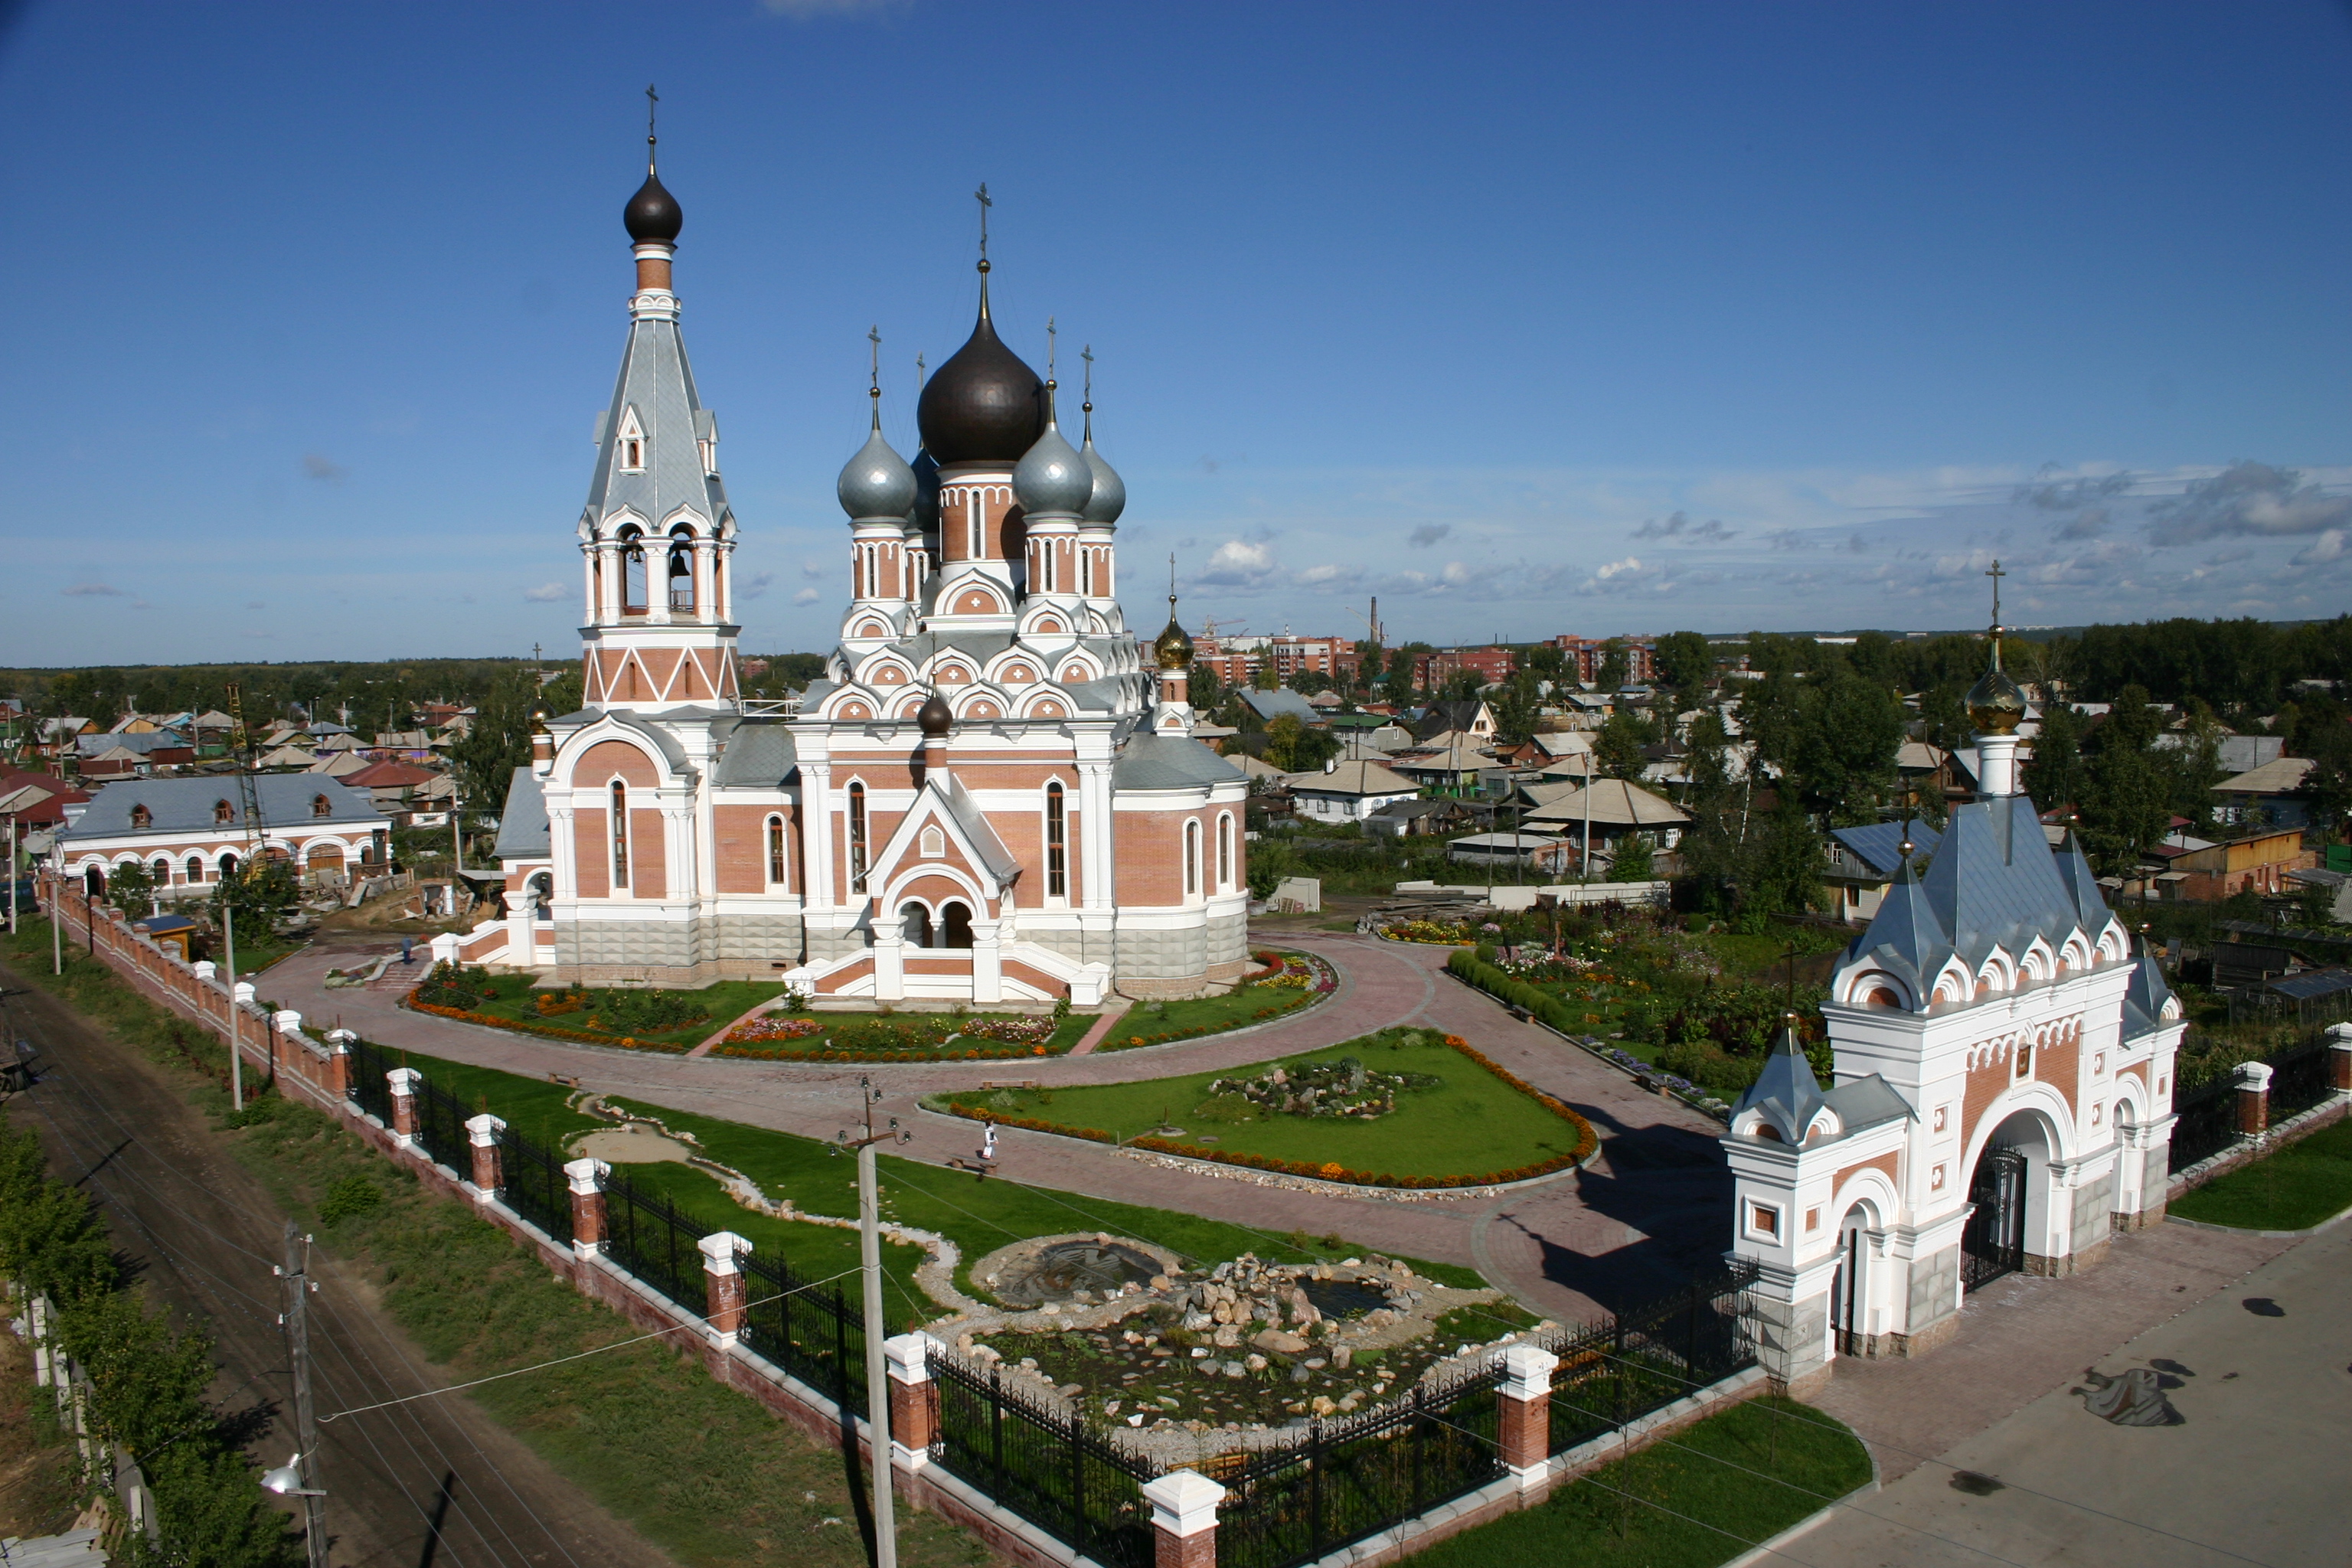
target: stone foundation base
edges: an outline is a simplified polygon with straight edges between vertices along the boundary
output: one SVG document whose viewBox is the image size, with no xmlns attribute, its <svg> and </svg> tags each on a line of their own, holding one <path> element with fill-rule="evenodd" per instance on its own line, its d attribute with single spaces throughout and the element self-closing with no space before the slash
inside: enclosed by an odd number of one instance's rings
<svg viewBox="0 0 2352 1568">
<path fill-rule="evenodd" d="M 2159 1200 L 2137 1213 L 2116 1213 L 2111 1217 L 2112 1228 L 2117 1232 L 2129 1232 L 2140 1230 L 2162 1223 L 2168 1206 L 2165 1201 Z"/>
<path fill-rule="evenodd" d="M 1912 1334 L 1890 1333 L 1877 1337 L 1885 1342 L 1888 1348 L 1881 1353 L 1894 1358 L 1909 1359 L 1923 1355 L 1946 1344 L 1956 1335 L 1960 1315 L 1955 1310 Z"/>
<path fill-rule="evenodd" d="M 2046 1278 L 2066 1278 L 2095 1266 L 2103 1259 L 2110 1245 L 2110 1237 L 2103 1237 L 2078 1248 L 2069 1255 L 2054 1258 L 2027 1253 L 2021 1272 L 2028 1276 Z"/>
<path fill-rule="evenodd" d="M 1808 1400 L 1829 1384 L 1834 1374 L 1834 1362 L 1815 1365 L 1790 1378 L 1768 1376 L 1766 1384 L 1767 1392 L 1800 1401 Z"/>
</svg>

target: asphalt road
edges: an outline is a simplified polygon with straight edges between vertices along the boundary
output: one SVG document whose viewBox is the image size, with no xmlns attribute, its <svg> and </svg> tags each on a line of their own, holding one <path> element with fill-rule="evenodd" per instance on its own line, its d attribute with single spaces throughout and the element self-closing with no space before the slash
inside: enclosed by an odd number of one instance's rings
<svg viewBox="0 0 2352 1568">
<path fill-rule="evenodd" d="M 153 1299 L 202 1321 L 216 1339 L 215 1399 L 226 1410 L 249 1415 L 256 1458 L 277 1466 L 293 1450 L 291 1394 L 274 1264 L 282 1259 L 284 1215 L 265 1189 L 226 1154 L 203 1118 L 140 1056 L 0 966 L 10 1025 L 42 1050 L 37 1086 L 8 1100 L 8 1115 L 40 1132 L 58 1173 L 79 1179 L 102 1205 L 117 1247 L 133 1261 Z M 340 1420 L 323 1429 L 322 1466 L 331 1561 L 338 1568 L 488 1568 L 491 1564 L 615 1568 L 667 1564 L 667 1556 L 582 1493 L 460 1394 Z M 373 1303 L 363 1280 L 324 1249 L 312 1249 L 311 1336 L 316 1407 L 325 1413 L 414 1394 L 439 1385 L 418 1350 Z"/>
</svg>

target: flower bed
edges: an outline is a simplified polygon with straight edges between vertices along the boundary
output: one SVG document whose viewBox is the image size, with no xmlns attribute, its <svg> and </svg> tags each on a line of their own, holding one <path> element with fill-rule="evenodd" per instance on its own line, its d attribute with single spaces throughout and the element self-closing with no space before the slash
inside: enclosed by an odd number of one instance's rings
<svg viewBox="0 0 2352 1568">
<path fill-rule="evenodd" d="M 420 1001 L 413 993 L 404 999 L 404 1005 L 415 1011 L 493 1027 L 564 1040 L 680 1055 L 691 1047 L 688 1042 L 645 1040 L 526 1021 Z"/>
<path fill-rule="evenodd" d="M 1338 988 L 1338 974 L 1325 961 L 1308 954 L 1260 950 L 1251 954 L 1262 966 L 1224 995 L 1138 1005 L 1122 1021 L 1123 1026 L 1099 1045 L 1102 1051 L 1129 1049 L 1213 1035 L 1275 1019 L 1323 1000 Z"/>
<path fill-rule="evenodd" d="M 1444 1189 L 1504 1184 L 1535 1178 L 1578 1165 L 1597 1148 L 1597 1136 L 1587 1121 L 1563 1102 L 1518 1079 L 1457 1036 L 1446 1035 L 1444 1043 L 1499 1080 L 1576 1128 L 1573 1149 L 1539 1162 L 1477 1173 L 1401 1176 L 1386 1172 L 1348 1167 L 1338 1163 L 1283 1159 L 1147 1134 L 1125 1140 L 1125 1146 L 1192 1159 L 1348 1184 L 1410 1190 Z M 1111 1131 L 1013 1115 L 948 1097 L 935 1108 L 966 1119 L 1107 1143 L 1119 1142 Z"/>
<path fill-rule="evenodd" d="M 1379 928 L 1379 933 L 1384 940 L 1459 947 L 1475 946 L 1478 939 L 1477 933 L 1467 924 L 1439 922 L 1424 920 L 1396 921 Z"/>
<path fill-rule="evenodd" d="M 1071 1042 L 1055 1043 L 1074 1026 L 1066 1012 L 1049 1016 L 958 1016 L 953 1015 L 790 1016 L 766 1014 L 736 1026 L 712 1050 L 715 1055 L 772 1060 L 906 1061 L 1003 1059 L 1055 1055 Z"/>
</svg>

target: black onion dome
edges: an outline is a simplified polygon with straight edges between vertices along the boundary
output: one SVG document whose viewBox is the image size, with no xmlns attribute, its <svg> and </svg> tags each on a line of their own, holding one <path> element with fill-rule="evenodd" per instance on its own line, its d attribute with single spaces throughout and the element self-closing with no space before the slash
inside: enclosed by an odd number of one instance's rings
<svg viewBox="0 0 2352 1568">
<path fill-rule="evenodd" d="M 941 466 L 974 462 L 1017 463 L 1036 443 L 1045 426 L 1045 393 L 1037 374 L 1000 341 L 989 317 L 984 285 L 981 312 L 971 338 L 926 384 L 919 400 L 918 419 L 924 447 Z"/>
<path fill-rule="evenodd" d="M 951 710 L 937 690 L 933 689 L 918 711 L 917 720 L 921 733 L 929 738 L 943 737 L 949 733 L 953 722 Z"/>
<path fill-rule="evenodd" d="M 675 198 L 663 187 L 656 173 L 649 168 L 647 179 L 625 206 L 625 226 L 633 241 L 674 243 L 682 228 L 682 211 Z"/>
</svg>

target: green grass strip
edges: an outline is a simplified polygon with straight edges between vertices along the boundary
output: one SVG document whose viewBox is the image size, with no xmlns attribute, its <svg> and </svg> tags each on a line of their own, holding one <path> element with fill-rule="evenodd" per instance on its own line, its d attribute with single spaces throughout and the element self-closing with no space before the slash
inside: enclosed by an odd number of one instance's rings
<svg viewBox="0 0 2352 1568">
<path fill-rule="evenodd" d="M 1716 1568 L 1869 1481 L 1872 1470 L 1865 1448 L 1842 1424 L 1810 1407 L 1771 1396 L 1748 1401 L 1558 1489 L 1543 1503 L 1459 1534 L 1402 1561 L 1411 1568 L 1490 1568 L 1498 1563 L 1574 1563 L 1579 1568 Z"/>
<path fill-rule="evenodd" d="M 2284 1146 L 2262 1158 L 2192 1190 L 2168 1204 L 2169 1214 L 2199 1222 L 2257 1230 L 2299 1230 L 2313 1226 L 2352 1206 L 2352 1120 L 2345 1120 Z"/>
</svg>

